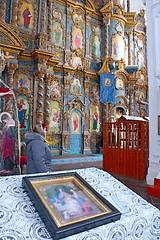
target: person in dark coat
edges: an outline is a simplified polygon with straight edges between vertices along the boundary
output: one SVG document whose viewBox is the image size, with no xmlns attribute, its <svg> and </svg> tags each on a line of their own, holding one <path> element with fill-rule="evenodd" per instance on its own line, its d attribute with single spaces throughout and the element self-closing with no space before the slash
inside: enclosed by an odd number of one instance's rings
<svg viewBox="0 0 160 240">
<path fill-rule="evenodd" d="M 27 174 L 40 173 L 50 172 L 51 170 L 51 157 L 52 159 L 51 151 L 47 144 L 44 142 L 46 141 L 44 135 L 43 126 L 42 124 L 38 124 L 34 127 L 33 132 L 25 133 L 27 152 L 27 163 L 26 172 Z"/>
</svg>

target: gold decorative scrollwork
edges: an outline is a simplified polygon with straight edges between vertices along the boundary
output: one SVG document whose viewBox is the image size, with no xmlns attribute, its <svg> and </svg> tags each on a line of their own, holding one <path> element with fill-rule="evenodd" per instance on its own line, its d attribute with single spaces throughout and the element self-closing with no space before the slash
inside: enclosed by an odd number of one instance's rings
<svg viewBox="0 0 160 240">
<path fill-rule="evenodd" d="M 75 109 L 76 110 L 78 109 L 81 113 L 83 118 L 87 117 L 86 116 L 86 114 L 84 110 L 85 104 L 77 97 L 73 99 L 68 103 L 69 107 L 68 111 L 64 114 L 64 119 L 70 118 L 70 115 L 71 111 Z"/>
<path fill-rule="evenodd" d="M 80 27 L 83 25 L 85 20 L 84 15 L 81 9 L 75 9 L 72 15 L 73 22 L 75 23 L 75 26 Z"/>
</svg>

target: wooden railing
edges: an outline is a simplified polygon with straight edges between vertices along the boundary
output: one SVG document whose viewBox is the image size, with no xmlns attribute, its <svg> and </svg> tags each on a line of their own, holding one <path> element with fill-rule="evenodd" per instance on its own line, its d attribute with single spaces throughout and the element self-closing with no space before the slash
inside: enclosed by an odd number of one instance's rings
<svg viewBox="0 0 160 240">
<path fill-rule="evenodd" d="M 149 145 L 149 123 L 141 121 L 125 121 L 121 122 L 108 122 L 104 124 L 103 139 L 103 170 L 108 172 L 122 175 L 138 179 L 145 180 L 147 172 L 148 165 Z"/>
</svg>

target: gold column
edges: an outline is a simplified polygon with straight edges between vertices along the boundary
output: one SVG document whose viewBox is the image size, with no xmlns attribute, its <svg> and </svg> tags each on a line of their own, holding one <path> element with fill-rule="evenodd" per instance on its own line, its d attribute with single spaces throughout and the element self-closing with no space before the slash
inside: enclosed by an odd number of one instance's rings
<svg viewBox="0 0 160 240">
<path fill-rule="evenodd" d="M 33 120 L 34 124 L 38 123 L 39 122 L 43 122 L 44 118 L 43 114 L 44 108 L 44 80 L 45 72 L 44 74 L 43 70 L 38 70 L 34 72 L 35 78 L 35 82 L 36 80 L 37 84 L 34 84 L 38 87 L 34 89 L 35 104 L 34 108 L 35 106 L 35 112 L 34 117 L 37 118 Z"/>
<path fill-rule="evenodd" d="M 6 0 L 1 0 L 0 3 L 0 21 L 5 22 L 6 10 Z"/>
<path fill-rule="evenodd" d="M 110 19 L 110 14 L 105 14 L 103 21 L 105 29 L 105 45 L 104 49 L 105 53 L 105 58 L 108 58 L 109 56 L 109 33 Z"/>
<path fill-rule="evenodd" d="M 48 40 L 51 41 L 52 26 L 52 6 L 54 2 L 54 0 L 48 0 L 48 26 L 47 30 L 48 34 Z"/>
<path fill-rule="evenodd" d="M 53 78 L 53 75 L 47 74 L 46 73 L 45 82 L 45 93 L 44 108 L 44 121 L 47 125 L 48 126 L 49 126 L 49 122 L 50 110 L 50 89 L 49 87 L 51 82 Z"/>
<path fill-rule="evenodd" d="M 132 47 L 131 46 L 131 32 L 127 32 L 128 40 L 128 65 L 131 65 L 132 61 L 131 56 Z"/>
<path fill-rule="evenodd" d="M 14 81 L 13 76 L 15 72 L 16 68 L 17 70 L 18 65 L 16 64 L 8 63 L 7 66 L 7 80 L 8 84 L 12 90 L 14 87 Z M 9 98 L 8 100 L 7 98 L 6 105 L 6 109 L 11 115 L 12 117 L 13 113 L 13 109 L 14 111 L 13 106 L 14 100 L 13 98 Z"/>
<path fill-rule="evenodd" d="M 12 5 L 12 16 L 11 23 L 17 26 L 17 22 L 18 16 L 17 18 L 18 10 L 18 0 L 13 0 Z"/>
<path fill-rule="evenodd" d="M 42 33 L 46 33 L 46 14 L 47 16 L 46 11 L 47 13 L 46 8 L 46 3 L 47 2 L 43 1 L 41 3 L 41 10 L 40 25 L 40 32 Z"/>
</svg>

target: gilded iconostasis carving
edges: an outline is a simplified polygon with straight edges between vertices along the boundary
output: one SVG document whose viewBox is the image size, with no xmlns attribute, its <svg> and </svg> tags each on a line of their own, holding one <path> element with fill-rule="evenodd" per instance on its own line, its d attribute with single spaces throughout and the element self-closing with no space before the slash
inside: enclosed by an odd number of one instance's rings
<svg viewBox="0 0 160 240">
<path fill-rule="evenodd" d="M 78 153 L 84 153 L 99 152 L 103 133 L 103 124 L 106 120 L 115 121 L 119 108 L 124 109 L 123 113 L 138 116 L 138 109 L 137 100 L 144 101 L 148 101 L 148 86 L 146 56 L 146 29 L 144 15 L 142 9 L 138 15 L 125 10 L 124 1 L 106 1 L 103 7 L 101 3 L 87 1 L 46 1 L 46 0 L 35 3 L 35 0 L 19 0 L 18 5 L 12 1 L 6 1 L 6 12 L 2 17 L 4 21 L 0 23 L 0 44 L 3 52 L 0 56 L 4 57 L 5 63 L 2 75 L 7 83 L 15 89 L 20 129 L 24 133 L 30 131 L 37 121 L 41 121 L 46 122 L 51 139 L 54 139 L 55 146 L 60 149 L 52 148 L 52 154 L 64 154 L 61 148 L 72 149 Z M 115 92 L 116 98 L 115 102 L 103 103 L 100 102 L 100 73 L 110 73 L 115 74 Z M 11 112 L 14 107 L 9 98 L 7 104 Z M 147 106 L 145 106 L 144 113 L 148 112 Z"/>
</svg>

